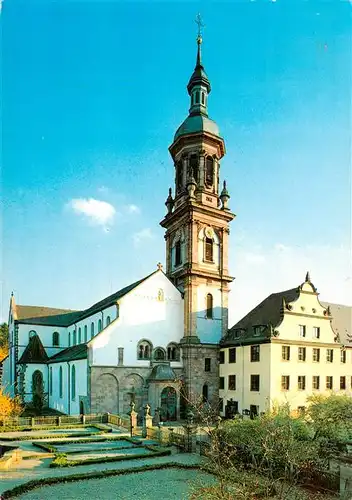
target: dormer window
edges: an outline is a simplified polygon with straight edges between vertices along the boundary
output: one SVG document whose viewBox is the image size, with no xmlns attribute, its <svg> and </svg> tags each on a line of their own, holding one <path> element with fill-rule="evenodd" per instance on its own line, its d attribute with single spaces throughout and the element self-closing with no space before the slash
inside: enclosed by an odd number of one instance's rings
<svg viewBox="0 0 352 500">
<path fill-rule="evenodd" d="M 254 336 L 260 336 L 260 334 L 261 334 L 263 330 L 263 326 L 255 326 L 254 329 Z"/>
</svg>

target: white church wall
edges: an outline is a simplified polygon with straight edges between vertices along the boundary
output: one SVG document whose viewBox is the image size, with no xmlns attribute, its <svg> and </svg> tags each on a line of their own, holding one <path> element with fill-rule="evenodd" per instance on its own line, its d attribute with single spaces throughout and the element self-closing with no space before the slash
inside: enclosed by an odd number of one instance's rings
<svg viewBox="0 0 352 500">
<path fill-rule="evenodd" d="M 214 287 L 205 284 L 203 285 L 199 285 L 197 291 L 197 333 L 202 343 L 216 343 L 220 341 L 222 329 L 221 300 L 221 293 L 218 286 Z M 206 300 L 209 293 L 213 295 L 213 318 L 211 319 L 206 318 Z"/>
<path fill-rule="evenodd" d="M 69 381 L 68 372 L 68 365 L 65 361 L 61 363 L 53 363 L 48 366 L 52 368 L 52 377 L 53 381 L 52 386 L 52 392 L 48 397 L 48 403 L 49 407 L 57 410 L 64 413 L 68 413 L 68 379 Z M 60 366 L 62 370 L 62 398 L 60 395 Z"/>
<path fill-rule="evenodd" d="M 161 271 L 157 272 L 120 300 L 120 317 L 91 342 L 92 350 L 92 364 L 96 366 L 118 366 L 118 348 L 123 348 L 123 366 L 146 367 L 150 364 L 149 360 L 137 360 L 137 348 L 138 342 L 144 339 L 150 341 L 154 347 L 161 347 L 165 349 L 170 342 L 178 343 L 183 336 L 183 301 L 180 293 Z M 173 362 L 172 366 L 182 366 L 180 362 Z M 161 290 L 164 296 L 162 301 L 158 295 Z"/>
<path fill-rule="evenodd" d="M 87 359 L 68 362 L 53 363 L 48 366 L 52 368 L 52 375 L 53 379 L 52 388 L 52 394 L 49 393 L 49 407 L 68 414 L 75 415 L 80 414 L 79 407 L 80 396 L 87 396 Z M 72 398 L 72 366 L 75 365 L 76 381 L 76 393 L 74 398 Z M 62 369 L 62 397 L 60 397 L 60 366 Z"/>
<path fill-rule="evenodd" d="M 76 344 L 83 343 L 85 342 L 85 327 L 87 327 L 87 341 L 91 340 L 91 324 L 94 323 L 94 336 L 98 334 L 99 321 L 101 319 L 102 329 L 107 326 L 107 319 L 109 316 L 111 322 L 115 320 L 117 316 L 117 308 L 116 304 L 102 310 L 77 322 L 66 329 L 71 333 L 71 347 L 73 344 L 73 332 L 76 331 Z M 81 329 L 81 340 L 79 343 L 79 329 Z"/>
</svg>

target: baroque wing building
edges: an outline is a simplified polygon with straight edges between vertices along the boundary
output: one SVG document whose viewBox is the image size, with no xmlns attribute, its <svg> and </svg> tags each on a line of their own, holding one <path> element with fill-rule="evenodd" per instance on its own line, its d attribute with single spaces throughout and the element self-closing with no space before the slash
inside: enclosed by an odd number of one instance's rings
<svg viewBox="0 0 352 500">
<path fill-rule="evenodd" d="M 220 161 L 225 153 L 225 145 L 215 122 L 208 117 L 208 99 L 211 88 L 201 60 L 201 36 L 197 40 L 197 54 L 196 65 L 187 87 L 191 102 L 188 116 L 176 132 L 170 151 L 175 167 L 174 197 L 171 190 L 166 201 L 167 213 L 160 225 L 165 228 L 166 252 L 166 273 L 159 264 L 158 269 L 146 277 L 80 311 L 16 304 L 15 297 L 11 296 L 9 318 L 9 355 L 3 363 L 2 385 L 9 394 L 19 396 L 28 404 L 40 396 L 49 407 L 68 414 L 107 412 L 125 414 L 129 412 L 131 402 L 135 403 L 135 409 L 141 413 L 148 402 L 154 412 L 159 407 L 162 420 L 174 420 L 181 417 L 188 401 L 198 398 L 218 404 L 219 396 L 218 347 L 228 328 L 228 284 L 232 281 L 228 269 L 228 244 L 229 224 L 234 217 L 228 207 L 229 196 L 225 183 L 220 187 Z"/>
</svg>

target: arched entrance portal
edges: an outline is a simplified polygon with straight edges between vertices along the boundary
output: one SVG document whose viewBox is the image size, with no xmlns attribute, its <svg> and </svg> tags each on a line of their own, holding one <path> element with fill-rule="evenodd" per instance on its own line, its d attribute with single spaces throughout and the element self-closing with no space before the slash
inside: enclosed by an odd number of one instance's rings
<svg viewBox="0 0 352 500">
<path fill-rule="evenodd" d="M 33 404 L 37 411 L 41 411 L 42 408 L 44 404 L 44 390 L 43 375 L 41 371 L 39 370 L 35 370 L 32 375 L 32 400 Z"/>
<path fill-rule="evenodd" d="M 177 397 L 176 390 L 170 386 L 163 389 L 161 393 L 161 412 L 162 420 L 167 421 L 173 421 L 177 420 Z"/>
<path fill-rule="evenodd" d="M 82 400 L 80 402 L 80 415 L 84 415 L 85 414 L 84 409 L 84 404 Z"/>
</svg>

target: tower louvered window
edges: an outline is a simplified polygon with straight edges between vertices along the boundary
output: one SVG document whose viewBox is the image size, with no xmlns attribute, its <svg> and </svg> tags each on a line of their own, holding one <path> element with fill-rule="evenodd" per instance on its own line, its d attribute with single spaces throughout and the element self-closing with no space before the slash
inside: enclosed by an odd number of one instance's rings
<svg viewBox="0 0 352 500">
<path fill-rule="evenodd" d="M 207 157 L 206 160 L 206 174 L 205 178 L 206 182 L 206 185 L 210 187 L 213 185 L 214 169 L 214 162 L 213 158 L 209 157 Z"/>
<path fill-rule="evenodd" d="M 191 155 L 190 158 L 190 166 L 191 174 L 192 174 L 195 181 L 198 182 L 199 178 L 199 165 L 198 156 L 196 155 Z"/>
</svg>

